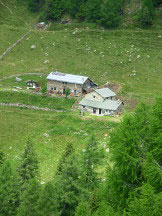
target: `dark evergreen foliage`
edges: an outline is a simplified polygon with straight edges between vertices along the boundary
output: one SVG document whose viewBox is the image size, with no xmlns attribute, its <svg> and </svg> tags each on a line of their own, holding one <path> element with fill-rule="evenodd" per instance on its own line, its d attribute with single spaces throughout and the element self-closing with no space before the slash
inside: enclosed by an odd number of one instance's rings
<svg viewBox="0 0 162 216">
<path fill-rule="evenodd" d="M 62 172 L 62 170 L 66 163 L 67 158 L 70 157 L 71 154 L 74 153 L 74 149 L 72 144 L 70 143 L 68 143 L 66 148 L 65 151 L 65 152 L 59 162 L 57 169 L 57 174 L 61 174 Z"/>
<path fill-rule="evenodd" d="M 19 175 L 20 175 L 21 183 L 22 184 L 23 184 L 29 181 L 29 180 L 34 178 L 37 177 L 38 173 L 38 162 L 33 146 L 31 139 L 28 139 L 26 145 L 25 150 L 22 156 L 21 165 L 18 169 Z"/>
<path fill-rule="evenodd" d="M 28 4 L 29 8 L 32 12 L 36 12 L 40 10 L 45 0 L 28 0 Z"/>
<path fill-rule="evenodd" d="M 40 216 L 38 209 L 38 200 L 40 195 L 41 189 L 41 187 L 38 181 L 34 178 L 32 179 L 30 179 L 25 189 L 21 195 L 20 199 L 21 203 L 18 209 L 18 213 L 17 216 Z"/>
<path fill-rule="evenodd" d="M 107 167 L 107 175 L 103 182 L 99 177 L 98 170 L 102 163 L 101 158 L 104 157 L 102 150 L 93 135 L 89 140 L 85 146 L 85 148 L 81 153 L 76 155 L 72 146 L 72 144 L 68 144 L 65 153 L 61 159 L 54 180 L 44 185 L 40 184 L 37 179 L 38 169 L 38 163 L 33 148 L 31 140 L 28 140 L 19 171 L 21 182 L 12 168 L 10 162 L 2 159 L 3 163 L 0 167 L 0 216 L 45 216 L 59 215 L 64 216 L 123 216 L 162 216 L 161 199 L 162 159 L 161 155 L 162 137 L 162 97 L 158 97 L 156 101 L 155 105 L 151 107 L 142 104 L 135 110 L 134 114 L 129 114 L 125 116 L 119 126 L 111 132 L 108 144 L 110 150 L 109 155 L 109 160 L 112 164 Z"/>
<path fill-rule="evenodd" d="M 50 0 L 47 5 L 45 13 L 46 13 L 46 19 L 57 20 L 60 18 L 65 8 L 64 9 L 64 5 L 63 0 Z"/>
<path fill-rule="evenodd" d="M 17 180 L 14 174 L 9 161 L 5 161 L 0 170 L 0 215 L 3 216 L 8 216 L 12 215 L 12 216 L 16 215 L 17 210 L 19 203 L 19 189 Z"/>
<path fill-rule="evenodd" d="M 2 152 L 0 152 L 0 166 L 4 163 L 5 157 L 4 153 Z"/>
<path fill-rule="evenodd" d="M 63 167 L 62 165 L 62 169 L 61 173 L 56 176 L 55 175 L 55 180 L 54 182 L 56 190 L 58 202 L 58 209 L 60 213 L 61 216 L 74 215 L 75 210 L 78 204 L 80 190 L 78 182 L 79 175 L 78 174 L 78 169 L 77 162 L 76 164 L 77 159 L 74 155 L 70 155 L 70 156 L 66 158 L 66 162 Z"/>
<path fill-rule="evenodd" d="M 40 196 L 38 202 L 38 210 L 37 210 L 39 214 L 39 216 L 50 216 L 54 215 L 57 216 L 58 214 L 57 206 L 58 208 L 57 197 L 56 190 L 52 183 L 50 182 L 46 184 L 41 191 Z"/>
<path fill-rule="evenodd" d="M 154 8 L 153 5 L 152 0 L 142 0 L 142 7 L 139 14 L 139 20 L 143 28 L 144 27 L 152 25 L 154 12 Z"/>
</svg>

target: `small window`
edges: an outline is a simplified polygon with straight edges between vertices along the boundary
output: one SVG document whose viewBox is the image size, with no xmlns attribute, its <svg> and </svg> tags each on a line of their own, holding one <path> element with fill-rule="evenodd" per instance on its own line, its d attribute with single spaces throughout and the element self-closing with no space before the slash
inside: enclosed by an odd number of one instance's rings
<svg viewBox="0 0 162 216">
<path fill-rule="evenodd" d="M 55 86 L 54 89 L 55 90 L 57 90 Z"/>
<path fill-rule="evenodd" d="M 96 98 L 96 96 L 93 96 L 93 98 Z"/>
<path fill-rule="evenodd" d="M 53 87 L 51 87 L 51 90 L 53 90 Z"/>
</svg>

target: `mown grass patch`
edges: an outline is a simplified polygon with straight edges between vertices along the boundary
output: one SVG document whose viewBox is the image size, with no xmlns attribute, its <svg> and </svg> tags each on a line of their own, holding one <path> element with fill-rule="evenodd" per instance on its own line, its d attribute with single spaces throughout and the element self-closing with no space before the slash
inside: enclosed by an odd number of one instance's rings
<svg viewBox="0 0 162 216">
<path fill-rule="evenodd" d="M 53 176 L 56 170 L 58 162 L 61 156 L 65 150 L 67 144 L 71 142 L 73 144 L 76 151 L 80 151 L 84 148 L 86 143 L 91 135 L 94 134 L 97 140 L 102 143 L 107 141 L 108 136 L 112 128 L 116 127 L 118 124 L 112 121 L 98 120 L 92 118 L 88 119 L 80 118 L 78 114 L 72 113 L 61 113 L 42 111 L 29 110 L 11 107 L 4 107 L 0 106 L 0 129 L 1 133 L 0 138 L 0 148 L 6 155 L 7 159 L 11 160 L 14 167 L 19 166 L 20 158 L 24 149 L 27 137 L 31 137 L 38 157 L 40 169 L 41 180 L 46 181 L 50 180 Z"/>
<path fill-rule="evenodd" d="M 52 108 L 57 110 L 61 110 L 68 111 L 70 110 L 75 101 L 73 98 L 69 99 L 62 98 L 52 97 L 40 95 L 36 95 L 27 93 L 20 92 L 6 91 L 0 91 L 0 102 L 3 103 L 18 103 L 23 104 L 36 106 L 46 108 Z"/>
</svg>

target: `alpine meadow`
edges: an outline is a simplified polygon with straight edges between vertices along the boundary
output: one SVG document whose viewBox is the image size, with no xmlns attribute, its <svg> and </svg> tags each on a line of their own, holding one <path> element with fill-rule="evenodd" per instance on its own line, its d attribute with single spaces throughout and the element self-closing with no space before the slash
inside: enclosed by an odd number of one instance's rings
<svg viewBox="0 0 162 216">
<path fill-rule="evenodd" d="M 162 179 L 162 48 L 162 0 L 14 0 L 0 0 L 0 216 L 158 216 L 162 215 L 161 201 L 162 197 L 161 187 Z"/>
</svg>

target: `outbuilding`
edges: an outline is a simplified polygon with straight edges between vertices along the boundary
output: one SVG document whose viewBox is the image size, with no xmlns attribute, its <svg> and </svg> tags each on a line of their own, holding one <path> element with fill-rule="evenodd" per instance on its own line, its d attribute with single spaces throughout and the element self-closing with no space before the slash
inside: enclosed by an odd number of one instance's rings
<svg viewBox="0 0 162 216">
<path fill-rule="evenodd" d="M 97 89 L 94 91 L 86 95 L 85 98 L 82 99 L 79 104 L 80 108 L 80 109 L 84 109 L 89 112 L 98 115 L 113 115 L 119 113 L 121 113 L 123 109 L 123 102 L 119 100 L 116 100 L 115 95 L 116 97 L 116 94 L 108 88 L 103 88 L 101 89 Z"/>
</svg>

